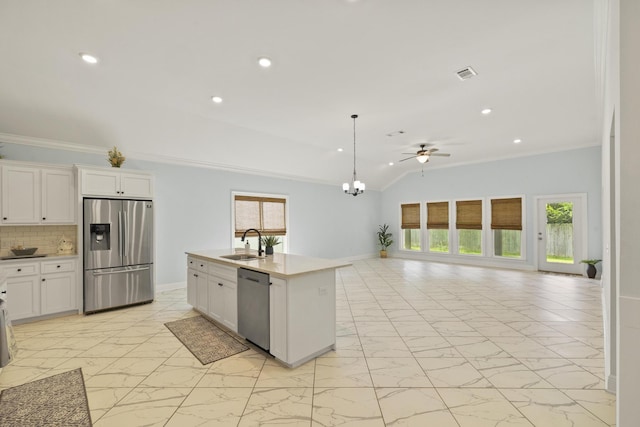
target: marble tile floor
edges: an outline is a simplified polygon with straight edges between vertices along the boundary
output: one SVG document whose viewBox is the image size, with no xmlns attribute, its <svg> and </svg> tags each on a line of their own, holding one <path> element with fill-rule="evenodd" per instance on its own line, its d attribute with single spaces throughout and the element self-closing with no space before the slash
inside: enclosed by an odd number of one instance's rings
<svg viewBox="0 0 640 427">
<path fill-rule="evenodd" d="M 337 296 L 337 350 L 291 370 L 253 349 L 203 367 L 164 326 L 164 322 L 197 315 L 186 302 L 186 289 L 160 293 L 152 304 L 87 316 L 70 316 L 15 326 L 15 332 L 20 351 L 15 361 L 0 373 L 0 389 L 82 367 L 94 426 L 337 426 L 395 426 L 482 427 L 487 426 L 598 427 L 615 425 L 615 396 L 604 391 L 602 319 L 599 282 L 585 278 L 394 259 L 356 261 L 352 267 L 339 270 Z"/>
</svg>

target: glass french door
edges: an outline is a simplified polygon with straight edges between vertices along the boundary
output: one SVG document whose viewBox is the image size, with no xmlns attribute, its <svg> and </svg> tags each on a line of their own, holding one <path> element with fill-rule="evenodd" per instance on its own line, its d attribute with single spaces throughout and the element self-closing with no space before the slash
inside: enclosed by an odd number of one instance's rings
<svg viewBox="0 0 640 427">
<path fill-rule="evenodd" d="M 580 262 L 585 256 L 586 235 L 583 227 L 586 223 L 584 217 L 585 196 L 581 195 L 576 196 L 558 197 L 538 197 L 537 214 L 538 221 L 537 232 L 538 270 L 543 271 L 574 274 L 582 274 L 585 268 Z"/>
</svg>

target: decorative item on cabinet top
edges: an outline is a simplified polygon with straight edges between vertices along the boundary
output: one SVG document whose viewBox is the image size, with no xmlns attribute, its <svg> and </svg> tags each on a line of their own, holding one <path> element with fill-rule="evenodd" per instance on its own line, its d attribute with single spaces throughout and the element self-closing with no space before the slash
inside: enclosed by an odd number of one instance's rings
<svg viewBox="0 0 640 427">
<path fill-rule="evenodd" d="M 108 153 L 108 160 L 112 167 L 119 168 L 120 168 L 126 159 L 118 149 L 115 145 Z"/>
</svg>

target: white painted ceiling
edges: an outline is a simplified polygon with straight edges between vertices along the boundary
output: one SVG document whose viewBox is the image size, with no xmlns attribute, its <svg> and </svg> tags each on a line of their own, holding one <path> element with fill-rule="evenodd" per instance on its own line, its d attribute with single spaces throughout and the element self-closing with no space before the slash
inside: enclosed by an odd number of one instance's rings
<svg viewBox="0 0 640 427">
<path fill-rule="evenodd" d="M 157 0 L 1 0 L 0 13 L 0 136 L 9 142 L 11 134 L 65 142 L 92 150 L 105 150 L 116 144 L 128 156 L 192 162 L 339 184 L 351 178 L 353 166 L 353 114 L 359 114 L 356 124 L 358 177 L 370 188 L 380 189 L 409 172 L 421 170 L 418 161 L 397 162 L 421 143 L 432 143 L 451 158 L 432 158 L 426 169 L 598 144 L 596 72 L 593 2 L 582 0 Z M 460 81 L 454 72 L 469 65 L 479 73 L 472 80 Z M 78 52 L 94 53 L 101 61 L 93 67 L 81 61 Z M 269 56 L 275 64 L 268 70 L 256 65 L 259 56 Z M 211 103 L 212 94 L 225 98 L 221 105 Z M 479 113 L 485 106 L 494 109 L 487 117 Z"/>
</svg>

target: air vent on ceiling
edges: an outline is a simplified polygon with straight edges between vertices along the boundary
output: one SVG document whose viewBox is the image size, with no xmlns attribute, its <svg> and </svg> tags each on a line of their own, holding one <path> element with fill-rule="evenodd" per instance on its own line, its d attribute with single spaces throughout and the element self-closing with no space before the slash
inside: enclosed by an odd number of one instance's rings
<svg viewBox="0 0 640 427">
<path fill-rule="evenodd" d="M 477 75 L 477 73 L 471 66 L 464 68 L 456 72 L 457 75 L 460 80 L 466 80 L 471 78 L 476 75 Z"/>
</svg>

